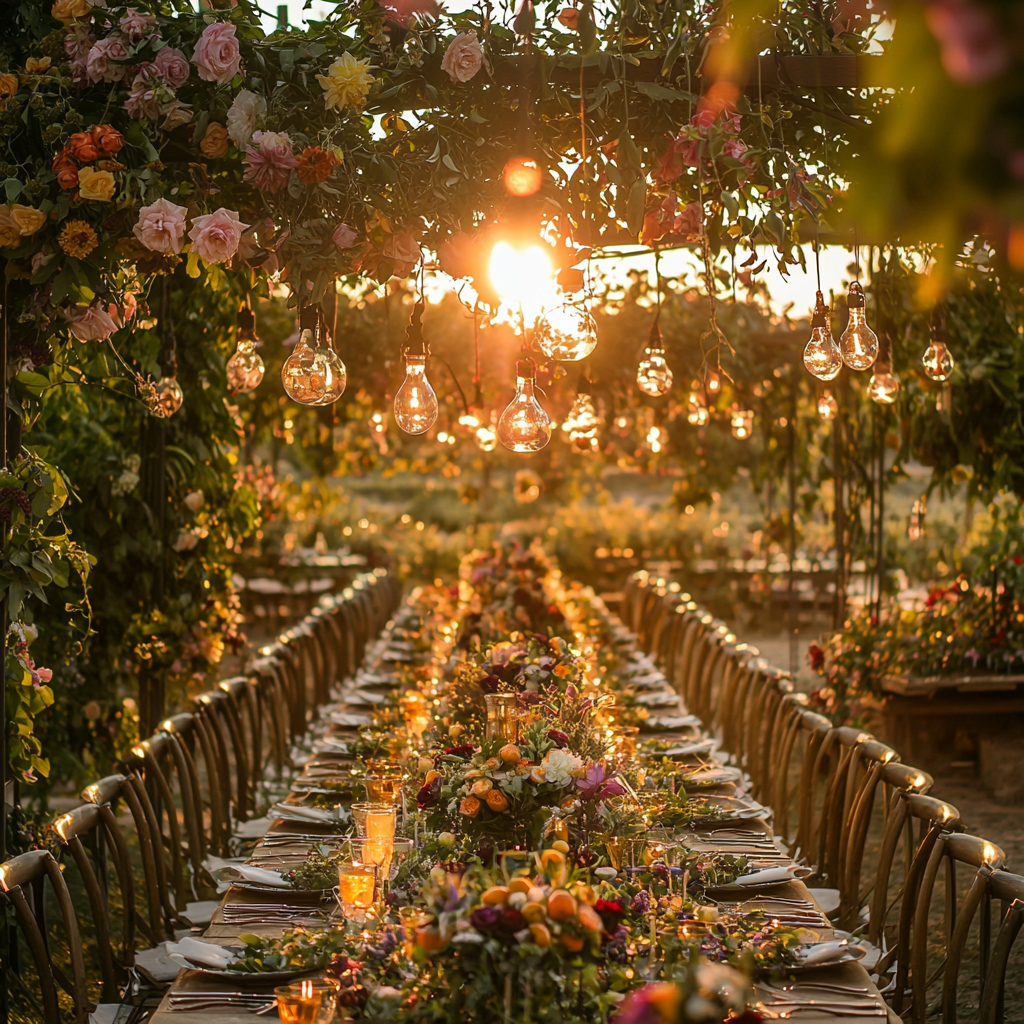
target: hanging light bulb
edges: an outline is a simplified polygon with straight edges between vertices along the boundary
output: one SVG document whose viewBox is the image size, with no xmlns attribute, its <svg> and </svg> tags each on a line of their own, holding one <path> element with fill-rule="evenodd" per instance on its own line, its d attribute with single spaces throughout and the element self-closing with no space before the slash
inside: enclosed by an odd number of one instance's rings
<svg viewBox="0 0 1024 1024">
<path fill-rule="evenodd" d="M 231 394 L 246 394 L 256 389 L 262 381 L 265 373 L 265 364 L 255 349 L 257 340 L 255 332 L 255 319 L 251 309 L 243 308 L 238 313 L 237 348 L 226 364 L 226 374 L 228 387 Z"/>
<path fill-rule="evenodd" d="M 597 343 L 597 325 L 592 315 L 583 307 L 564 302 L 546 311 L 535 326 L 535 338 L 543 352 L 553 360 L 573 362 L 584 359 L 592 353 Z"/>
<path fill-rule="evenodd" d="M 550 439 L 552 430 L 550 418 L 535 396 L 535 381 L 536 365 L 532 359 L 517 360 L 517 386 L 516 395 L 502 413 L 497 425 L 497 436 L 504 446 L 515 452 L 535 452 L 545 447 Z"/>
<path fill-rule="evenodd" d="M 838 415 L 839 409 L 837 400 L 829 388 L 823 388 L 818 396 L 817 405 L 817 410 L 822 419 L 826 421 L 831 421 Z"/>
<path fill-rule="evenodd" d="M 653 454 L 657 454 L 661 452 L 663 444 L 663 428 L 657 425 L 652 425 L 646 436 L 646 440 Z"/>
<path fill-rule="evenodd" d="M 847 326 L 840 340 L 840 349 L 842 361 L 851 369 L 859 371 L 869 368 L 876 360 L 879 350 L 878 338 L 867 324 L 864 292 L 859 282 L 855 281 L 850 286 L 847 299 L 849 318 Z"/>
<path fill-rule="evenodd" d="M 722 383 L 722 378 L 720 373 L 715 368 L 707 368 L 705 372 L 705 377 L 704 386 L 708 394 L 713 397 L 718 395 L 721 389 Z"/>
<path fill-rule="evenodd" d="M 315 372 L 323 376 L 324 384 L 324 396 L 314 405 L 323 406 L 333 404 L 343 395 L 347 384 L 347 368 L 334 349 L 327 345 L 316 348 Z"/>
<path fill-rule="evenodd" d="M 292 352 L 284 362 L 281 373 L 283 387 L 287 395 L 294 401 L 300 404 L 311 406 L 320 404 L 327 391 L 323 361 L 318 362 L 315 336 L 318 320 L 317 307 L 305 306 L 300 311 L 300 334 Z"/>
<path fill-rule="evenodd" d="M 822 380 L 832 380 L 839 374 L 844 363 L 839 349 L 832 335 L 827 308 L 824 303 L 822 294 L 819 290 L 816 294 L 816 303 L 812 320 L 811 336 L 804 350 L 803 359 L 806 369 L 814 376 Z"/>
<path fill-rule="evenodd" d="M 505 164 L 503 171 L 503 183 L 507 192 L 514 197 L 524 198 L 535 194 L 541 187 L 543 179 L 542 172 L 536 159 L 532 157 L 514 157 Z"/>
<path fill-rule="evenodd" d="M 752 434 L 753 422 L 754 414 L 752 410 L 745 410 L 736 408 L 731 411 L 730 420 L 732 437 L 741 440 L 746 440 L 750 438 Z"/>
<path fill-rule="evenodd" d="M 946 343 L 947 335 L 945 315 L 939 311 L 934 318 L 931 329 L 931 338 L 930 343 L 922 358 L 922 362 L 925 373 L 931 380 L 938 382 L 944 382 L 950 377 L 955 365 L 953 358 Z"/>
<path fill-rule="evenodd" d="M 467 411 L 460 415 L 457 422 L 460 433 L 465 437 L 473 436 L 482 423 L 479 417 L 472 409 L 467 409 Z"/>
<path fill-rule="evenodd" d="M 497 444 L 497 432 L 493 426 L 489 424 L 483 424 L 475 431 L 475 438 L 477 446 L 484 452 L 489 452 L 494 450 Z"/>
<path fill-rule="evenodd" d="M 565 421 L 562 425 L 562 430 L 567 434 L 570 441 L 577 450 L 592 450 L 597 448 L 597 433 L 600 423 L 591 397 L 588 393 L 580 392 L 577 396 L 571 409 Z"/>
<path fill-rule="evenodd" d="M 890 405 L 894 403 L 900 389 L 899 379 L 892 373 L 891 360 L 891 347 L 887 338 L 883 338 L 882 350 L 875 367 L 867 389 L 869 398 L 879 404 Z"/>
<path fill-rule="evenodd" d="M 183 392 L 175 376 L 171 375 L 162 377 L 154 386 L 154 401 L 150 408 L 150 413 L 159 418 L 168 418 L 176 413 L 181 407 L 183 403 Z"/>
<path fill-rule="evenodd" d="M 395 419 L 402 430 L 413 435 L 423 434 L 432 427 L 438 416 L 438 400 L 426 376 L 425 368 L 428 352 L 421 325 L 424 306 L 422 301 L 416 301 L 404 344 L 406 374 L 405 379 L 395 397 L 394 403 Z M 408 351 L 415 346 L 419 351 Z"/>
<path fill-rule="evenodd" d="M 643 393 L 652 397 L 659 397 L 665 394 L 671 389 L 673 382 L 673 374 L 666 361 L 659 322 L 660 310 L 652 325 L 644 357 L 639 363 L 637 371 L 637 384 Z"/>
<path fill-rule="evenodd" d="M 688 405 L 687 420 L 691 425 L 704 426 L 709 422 L 710 414 L 702 393 L 700 381 L 694 381 L 691 386 L 691 390 L 688 397 Z M 710 371 L 716 375 L 715 371 Z"/>
</svg>

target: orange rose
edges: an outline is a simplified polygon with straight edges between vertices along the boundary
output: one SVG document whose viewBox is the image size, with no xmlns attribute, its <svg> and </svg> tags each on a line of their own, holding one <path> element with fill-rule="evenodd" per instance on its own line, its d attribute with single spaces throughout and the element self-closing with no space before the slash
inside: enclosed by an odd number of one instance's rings
<svg viewBox="0 0 1024 1024">
<path fill-rule="evenodd" d="M 5 101 L 13 96 L 17 93 L 19 86 L 19 81 L 17 76 L 12 74 L 2 74 L 0 77 L 0 101 Z"/>
<path fill-rule="evenodd" d="M 508 810 L 509 805 L 509 801 L 501 791 L 497 789 L 492 789 L 486 795 L 485 799 L 488 806 L 491 810 L 500 813 Z"/>
<path fill-rule="evenodd" d="M 92 126 L 90 133 L 96 146 L 104 153 L 113 154 L 119 151 L 123 147 L 124 141 L 123 135 L 109 124 Z"/>
<path fill-rule="evenodd" d="M 576 31 L 578 26 L 578 20 L 579 12 L 577 8 L 568 7 L 562 9 L 558 15 L 558 21 L 566 28 L 571 31 Z"/>
<path fill-rule="evenodd" d="M 482 778 L 475 781 L 472 785 L 470 791 L 473 796 L 483 796 L 489 792 L 492 788 L 493 784 L 490 779 Z"/>
<path fill-rule="evenodd" d="M 463 799 L 460 804 L 460 813 L 465 816 L 474 817 L 478 814 L 482 806 L 480 800 L 472 796 L 470 796 Z"/>
<path fill-rule="evenodd" d="M 97 159 L 99 152 L 95 142 L 90 132 L 80 132 L 72 135 L 69 140 L 68 145 L 72 157 L 80 164 L 88 164 Z"/>
<path fill-rule="evenodd" d="M 228 144 L 228 133 L 224 126 L 216 122 L 211 122 L 208 127 L 200 143 L 200 148 L 204 156 L 210 159 L 217 159 L 223 156 L 227 152 Z"/>
</svg>

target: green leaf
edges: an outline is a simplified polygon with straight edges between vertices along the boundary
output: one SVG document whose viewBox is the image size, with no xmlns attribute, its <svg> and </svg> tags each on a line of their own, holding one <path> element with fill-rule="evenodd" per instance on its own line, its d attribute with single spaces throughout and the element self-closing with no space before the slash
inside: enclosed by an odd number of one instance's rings
<svg viewBox="0 0 1024 1024">
<path fill-rule="evenodd" d="M 631 185 L 640 174 L 642 167 L 641 154 L 629 132 L 624 130 L 619 138 L 616 150 L 616 163 L 621 173 L 624 184 Z"/>
<path fill-rule="evenodd" d="M 9 177 L 2 182 L 3 186 L 5 190 L 8 202 L 15 202 L 21 193 L 23 186 L 22 182 L 18 178 Z"/>
</svg>

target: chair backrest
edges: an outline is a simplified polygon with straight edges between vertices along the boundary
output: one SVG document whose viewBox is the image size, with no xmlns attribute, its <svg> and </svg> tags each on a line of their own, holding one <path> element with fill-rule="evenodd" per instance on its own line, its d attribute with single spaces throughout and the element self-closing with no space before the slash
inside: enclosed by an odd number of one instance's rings
<svg viewBox="0 0 1024 1024">
<path fill-rule="evenodd" d="M 50 827 L 58 839 L 58 862 L 69 854 L 81 877 L 90 906 L 101 985 L 101 1002 L 112 1002 L 118 999 L 118 982 L 124 979 L 125 970 L 134 964 L 135 939 L 134 881 L 127 844 L 119 826 L 112 814 L 106 816 L 98 805 L 86 804 L 58 817 Z M 121 913 L 121 956 L 119 962 L 115 962 L 112 937 L 108 877 L 108 853 L 120 891 Z"/>
<path fill-rule="evenodd" d="M 914 871 L 915 860 L 927 841 L 928 849 L 943 831 L 963 831 L 963 826 L 959 811 L 949 803 L 917 792 L 916 786 L 896 788 L 889 802 L 889 811 L 880 848 L 874 885 L 871 892 L 868 938 L 874 945 L 881 946 L 888 941 L 885 931 L 888 916 L 896 902 L 906 901 L 908 909 L 913 905 L 912 893 L 916 887 L 916 878 L 924 865 L 921 860 Z M 895 862 L 902 840 L 905 853 L 902 875 L 896 897 L 891 902 L 889 896 Z M 894 763 L 886 766 L 886 772 L 895 775 L 896 770 L 907 767 Z M 914 832 L 915 822 L 918 827 L 916 838 Z M 894 950 L 897 944 L 889 943 Z"/>
<path fill-rule="evenodd" d="M 118 827 L 113 807 L 122 799 L 128 808 L 135 829 L 139 855 L 139 866 L 146 897 L 147 915 L 145 919 L 136 910 L 137 902 L 133 899 L 132 937 L 134 942 L 135 932 L 141 932 L 152 946 L 173 935 L 170 925 L 170 892 L 164 869 L 163 845 L 154 830 L 154 817 L 151 804 L 149 815 L 143 801 L 149 801 L 142 780 L 128 775 L 119 774 L 106 777 L 87 787 L 82 793 L 82 799 L 98 807 L 109 831 Z M 128 852 L 124 849 L 125 863 L 132 864 Z"/>
<path fill-rule="evenodd" d="M 979 1024 L 1000 1024 L 1003 1019 L 1003 999 L 1009 958 L 1014 944 L 1024 922 L 1024 877 L 997 869 L 991 871 L 988 878 L 989 893 L 992 898 L 1001 901 L 1003 914 L 984 981 L 980 1010 Z"/>
<path fill-rule="evenodd" d="M 38 976 L 43 1012 L 44 1024 L 62 1024 L 58 986 L 71 996 L 76 1024 L 84 1024 L 91 1006 L 88 1000 L 84 958 L 76 913 L 58 863 L 47 850 L 35 850 L 12 858 L 0 865 L 0 887 L 5 904 L 13 907 L 19 929 L 27 944 Z M 45 896 L 43 884 L 48 879 L 59 907 L 69 951 L 71 979 L 52 958 L 51 942 L 45 914 Z M 32 887 L 32 905 L 25 894 L 25 887 Z"/>
<path fill-rule="evenodd" d="M 942 1007 L 944 1024 L 954 1024 L 956 1017 L 956 1000 L 958 968 L 975 913 L 981 906 L 980 939 L 980 977 L 984 980 L 990 948 L 990 898 L 988 894 L 987 872 L 1004 866 L 1005 856 L 1000 848 L 980 837 L 958 833 L 943 832 L 936 837 L 930 850 L 924 848 L 919 856 L 927 855 L 915 893 L 903 896 L 913 914 L 912 933 L 909 938 L 909 963 L 913 1021 L 917 1024 L 925 1024 L 928 1011 L 928 991 L 937 980 L 942 979 Z M 929 953 L 939 945 L 929 923 L 937 878 L 943 866 L 945 870 L 945 884 L 941 954 L 938 968 L 929 976 Z M 965 865 L 976 870 L 973 883 L 961 902 L 958 902 L 957 865 Z M 902 1013 L 902 990 L 906 988 L 906 955 L 897 959 L 897 978 L 894 1009 Z M 904 917 L 901 913 L 900 946 L 905 955 Z"/>
</svg>

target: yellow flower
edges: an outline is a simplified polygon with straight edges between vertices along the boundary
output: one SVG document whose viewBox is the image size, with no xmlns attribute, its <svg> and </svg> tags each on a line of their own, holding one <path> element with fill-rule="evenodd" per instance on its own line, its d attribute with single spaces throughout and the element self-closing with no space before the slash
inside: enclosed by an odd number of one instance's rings
<svg viewBox="0 0 1024 1024">
<path fill-rule="evenodd" d="M 113 174 L 109 171 L 98 171 L 91 167 L 87 166 L 79 169 L 79 193 L 82 199 L 98 201 L 108 201 L 112 198 L 115 188 L 115 180 Z"/>
<path fill-rule="evenodd" d="M 28 58 L 26 62 L 26 73 L 31 74 L 37 74 L 46 72 L 50 67 L 52 60 L 50 56 L 39 58 Z"/>
<path fill-rule="evenodd" d="M 70 256 L 78 258 L 85 258 L 96 248 L 98 241 L 96 233 L 89 224 L 81 220 L 72 220 L 67 222 L 57 238 L 63 251 Z"/>
<path fill-rule="evenodd" d="M 20 244 L 21 234 L 20 228 L 7 206 L 0 205 L 0 248 L 14 248 Z"/>
<path fill-rule="evenodd" d="M 75 20 L 88 16 L 93 6 L 86 0 L 56 0 L 51 9 L 52 16 L 66 25 Z"/>
<path fill-rule="evenodd" d="M 19 227 L 21 235 L 31 235 L 43 227 L 47 220 L 47 215 L 34 208 L 20 204 L 15 204 L 11 210 L 11 214 Z"/>
<path fill-rule="evenodd" d="M 317 75 L 325 94 L 325 106 L 330 110 L 339 111 L 346 107 L 361 109 L 375 80 L 369 71 L 369 60 L 358 60 L 346 52 L 332 63 L 326 75 Z"/>
</svg>

